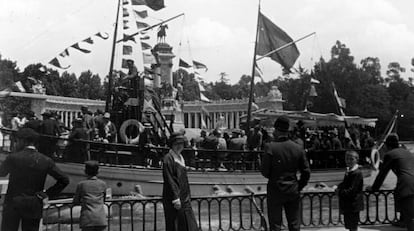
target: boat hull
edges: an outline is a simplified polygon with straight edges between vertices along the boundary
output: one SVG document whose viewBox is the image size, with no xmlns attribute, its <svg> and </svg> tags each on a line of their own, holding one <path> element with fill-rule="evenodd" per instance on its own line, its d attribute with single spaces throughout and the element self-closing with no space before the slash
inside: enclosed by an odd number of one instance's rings
<svg viewBox="0 0 414 231">
<path fill-rule="evenodd" d="M 191 190 L 193 196 L 203 196 L 221 192 L 240 193 L 253 192 L 258 193 L 266 191 L 267 179 L 262 176 L 259 171 L 197 171 L 188 171 L 188 177 Z M 120 166 L 100 165 L 99 178 L 105 181 L 112 190 L 112 195 L 128 195 L 135 191 L 136 186 L 139 185 L 144 195 L 158 196 L 162 194 L 163 181 L 161 168 L 148 168 L 136 166 Z M 335 185 L 342 181 L 344 173 L 344 169 L 332 169 L 324 170 L 312 171 L 310 180 L 305 190 L 313 187 L 319 183 L 324 183 L 329 186 Z M 84 168 L 84 164 L 74 163 L 57 163 L 58 167 L 70 177 L 70 184 L 64 189 L 63 193 L 74 194 L 78 182 L 85 179 Z M 54 183 L 54 179 L 48 176 L 46 183 L 46 188 Z M 364 169 L 364 177 L 369 177 L 372 170 Z M 4 160 L 6 154 L 0 154 L 0 161 Z"/>
</svg>

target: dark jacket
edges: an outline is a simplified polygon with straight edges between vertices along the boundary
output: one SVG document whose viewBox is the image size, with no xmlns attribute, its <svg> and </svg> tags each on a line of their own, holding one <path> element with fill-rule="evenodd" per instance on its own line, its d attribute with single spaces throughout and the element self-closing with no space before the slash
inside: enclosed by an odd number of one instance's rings
<svg viewBox="0 0 414 231">
<path fill-rule="evenodd" d="M 263 176 L 269 179 L 268 188 L 283 194 L 298 194 L 306 185 L 310 177 L 310 171 L 309 164 L 306 158 L 304 149 L 286 137 L 279 137 L 276 142 L 271 142 L 265 145 L 265 151 L 261 163 L 261 171 Z M 301 173 L 299 181 L 296 175 L 298 171 Z"/>
<path fill-rule="evenodd" d="M 355 169 L 357 170 L 346 173 L 344 178 L 342 182 L 338 186 L 339 205 L 342 212 L 358 212 L 363 210 L 364 203 L 363 200 L 363 177 L 362 173 L 360 169 Z"/>
<path fill-rule="evenodd" d="M 414 155 L 407 150 L 403 148 L 397 148 L 387 152 L 384 156 L 383 163 L 371 189 L 375 191 L 379 190 L 389 171 L 392 170 L 397 177 L 397 184 L 395 190 L 395 197 L 398 199 L 414 195 Z"/>
<path fill-rule="evenodd" d="M 40 130 L 40 133 L 43 134 L 53 136 L 59 136 L 60 134 L 60 130 L 58 122 L 55 120 L 50 119 L 47 119 L 43 120 Z"/>
<path fill-rule="evenodd" d="M 33 198 L 43 191 L 46 178 L 48 174 L 58 181 L 52 186 L 46 190 L 46 194 L 50 197 L 53 197 L 59 194 L 69 183 L 69 178 L 57 168 L 55 164 L 51 159 L 31 148 L 26 148 L 18 152 L 8 155 L 4 162 L 0 166 L 0 176 L 6 176 L 10 174 L 8 188 L 5 199 L 5 203 L 20 203 L 20 205 L 25 206 L 26 202 L 34 202 L 29 198 Z M 28 206 L 28 208 L 22 208 L 21 211 L 27 213 L 34 218 L 41 218 L 41 207 L 36 211 L 31 211 L 33 206 Z"/>
</svg>

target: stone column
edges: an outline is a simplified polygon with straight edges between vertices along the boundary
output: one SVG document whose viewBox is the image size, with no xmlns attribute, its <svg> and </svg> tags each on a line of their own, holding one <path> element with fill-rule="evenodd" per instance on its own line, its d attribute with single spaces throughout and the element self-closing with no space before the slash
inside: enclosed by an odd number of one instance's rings
<svg viewBox="0 0 414 231">
<path fill-rule="evenodd" d="M 195 114 L 195 124 L 194 128 L 199 128 L 200 127 L 199 124 L 200 126 L 199 121 L 199 114 L 197 111 Z"/>
</svg>

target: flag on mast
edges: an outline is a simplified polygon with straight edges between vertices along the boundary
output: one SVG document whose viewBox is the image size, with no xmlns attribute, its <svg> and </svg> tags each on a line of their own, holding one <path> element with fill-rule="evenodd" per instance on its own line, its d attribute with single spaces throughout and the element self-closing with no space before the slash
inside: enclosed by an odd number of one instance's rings
<svg viewBox="0 0 414 231">
<path fill-rule="evenodd" d="M 333 91 L 333 93 L 339 108 L 339 111 L 343 117 L 345 114 L 343 110 L 346 106 L 345 105 L 345 99 L 344 99 L 340 97 L 339 96 L 334 83 L 332 83 Z"/>
<path fill-rule="evenodd" d="M 258 38 L 256 50 L 256 55 L 264 55 L 294 41 L 289 35 L 276 25 L 269 19 L 260 12 L 259 11 L 258 28 Z M 279 51 L 268 56 L 276 62 L 282 65 L 284 69 L 289 70 L 293 66 L 300 54 L 295 44 L 291 43 L 293 44 Z"/>
</svg>

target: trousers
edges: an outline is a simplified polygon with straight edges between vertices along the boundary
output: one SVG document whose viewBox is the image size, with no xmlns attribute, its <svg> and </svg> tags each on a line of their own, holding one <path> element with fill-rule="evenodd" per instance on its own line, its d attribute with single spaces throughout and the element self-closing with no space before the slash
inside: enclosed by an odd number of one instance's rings
<svg viewBox="0 0 414 231">
<path fill-rule="evenodd" d="M 294 195 L 277 195 L 268 192 L 267 206 L 268 208 L 268 218 L 271 231 L 280 231 L 282 224 L 282 212 L 284 208 L 287 219 L 289 231 L 299 231 L 300 229 L 299 209 L 300 209 L 300 194 Z"/>
<path fill-rule="evenodd" d="M 404 220 L 408 231 L 414 231 L 414 197 L 412 194 L 412 196 L 401 198 L 400 201 L 401 214 L 405 215 L 404 216 Z"/>
<path fill-rule="evenodd" d="M 21 222 L 22 225 L 21 230 L 24 231 L 38 231 L 39 229 L 40 219 L 34 219 L 24 218 L 13 205 L 13 203 L 5 203 L 3 207 L 2 219 L 1 228 L 2 231 L 18 231 L 18 229 Z"/>
</svg>

